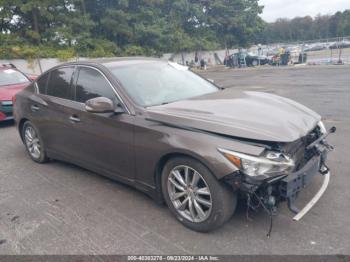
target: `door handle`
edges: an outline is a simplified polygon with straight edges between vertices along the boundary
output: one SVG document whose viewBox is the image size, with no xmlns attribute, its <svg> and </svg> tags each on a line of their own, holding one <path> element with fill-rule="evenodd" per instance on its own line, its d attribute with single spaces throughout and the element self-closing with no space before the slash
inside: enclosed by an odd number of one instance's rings
<svg viewBox="0 0 350 262">
<path fill-rule="evenodd" d="M 76 116 L 72 116 L 68 119 L 73 123 L 79 123 L 81 120 Z"/>
<path fill-rule="evenodd" d="M 40 107 L 37 105 L 31 105 L 30 107 L 32 112 L 35 112 L 40 110 Z"/>
</svg>

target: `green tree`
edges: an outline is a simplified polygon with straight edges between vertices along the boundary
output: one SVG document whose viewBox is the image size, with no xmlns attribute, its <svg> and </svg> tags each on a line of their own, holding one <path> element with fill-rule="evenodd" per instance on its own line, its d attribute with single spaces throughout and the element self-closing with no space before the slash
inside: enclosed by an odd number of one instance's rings
<svg viewBox="0 0 350 262">
<path fill-rule="evenodd" d="M 263 28 L 265 24 L 258 15 L 262 12 L 262 7 L 258 5 L 258 0 L 114 0 L 0 0 L 1 47 L 4 53 L 10 52 L 13 56 L 19 56 L 24 49 L 29 50 L 26 54 L 32 54 L 39 50 L 37 56 L 55 55 L 63 58 L 73 54 L 84 56 L 134 55 L 159 55 L 165 52 L 177 52 L 212 49 L 227 46 L 241 45 L 245 46 L 256 41 L 256 37 Z M 15 46 L 16 52 L 11 52 L 11 46 Z"/>
<path fill-rule="evenodd" d="M 277 19 L 275 22 L 266 24 L 265 30 L 263 32 L 263 38 L 265 42 L 294 41 L 321 39 L 335 37 L 342 37 L 350 35 L 350 10 L 346 10 L 343 12 L 338 12 L 333 15 L 317 15 L 314 19 L 309 16 L 303 17 L 297 17 L 293 19 L 284 19 L 286 18 Z"/>
</svg>

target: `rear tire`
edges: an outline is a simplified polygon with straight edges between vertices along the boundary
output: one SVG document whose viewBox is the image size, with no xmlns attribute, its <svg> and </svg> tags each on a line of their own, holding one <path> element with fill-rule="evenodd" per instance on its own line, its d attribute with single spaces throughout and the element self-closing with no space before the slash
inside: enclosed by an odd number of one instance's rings
<svg viewBox="0 0 350 262">
<path fill-rule="evenodd" d="M 49 160 L 46 154 L 45 147 L 43 141 L 37 128 L 29 121 L 28 121 L 23 124 L 22 131 L 22 137 L 28 153 L 32 160 L 38 163 L 45 163 Z"/>
<path fill-rule="evenodd" d="M 162 172 L 162 190 L 164 198 L 170 210 L 181 223 L 192 230 L 200 232 L 207 232 L 215 229 L 219 227 L 229 220 L 234 212 L 237 204 L 237 195 L 225 184 L 217 180 L 206 166 L 194 159 L 187 157 L 176 157 L 168 161 L 165 165 Z M 193 183 L 197 180 L 197 184 Z"/>
</svg>

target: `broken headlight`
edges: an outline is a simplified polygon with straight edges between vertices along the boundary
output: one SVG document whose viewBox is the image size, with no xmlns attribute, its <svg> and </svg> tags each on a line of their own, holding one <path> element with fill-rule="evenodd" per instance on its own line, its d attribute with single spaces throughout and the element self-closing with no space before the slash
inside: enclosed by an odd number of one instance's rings
<svg viewBox="0 0 350 262">
<path fill-rule="evenodd" d="M 292 170 L 294 166 L 294 161 L 284 154 L 282 153 L 271 151 L 267 151 L 261 156 L 254 156 L 229 150 L 219 148 L 218 150 L 241 171 L 245 174 L 252 177 L 259 176 L 265 176 L 274 175 L 278 174 L 285 173 Z"/>
<path fill-rule="evenodd" d="M 319 121 L 318 124 L 317 124 L 320 129 L 321 134 L 323 134 L 327 133 L 327 129 L 326 128 L 322 121 Z"/>
</svg>

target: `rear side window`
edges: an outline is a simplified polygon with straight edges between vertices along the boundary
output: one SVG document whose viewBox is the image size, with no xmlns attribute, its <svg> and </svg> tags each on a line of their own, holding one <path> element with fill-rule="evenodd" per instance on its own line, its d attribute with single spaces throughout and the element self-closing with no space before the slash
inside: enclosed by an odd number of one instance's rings
<svg viewBox="0 0 350 262">
<path fill-rule="evenodd" d="M 47 88 L 47 95 L 48 95 L 61 98 L 73 100 L 73 94 L 71 86 L 71 81 L 74 70 L 74 67 L 63 67 L 65 68 L 60 68 L 55 70 L 50 73 L 50 77 L 49 82 Z"/>
<path fill-rule="evenodd" d="M 37 84 L 39 91 L 40 94 L 46 94 L 46 88 L 49 76 L 49 73 L 47 73 L 45 74 L 38 79 Z"/>
<path fill-rule="evenodd" d="M 115 93 L 109 83 L 101 73 L 94 69 L 85 67 L 80 67 L 79 74 L 76 86 L 76 101 L 83 103 L 90 99 L 98 97 L 105 97 L 115 101 L 116 99 Z"/>
</svg>

